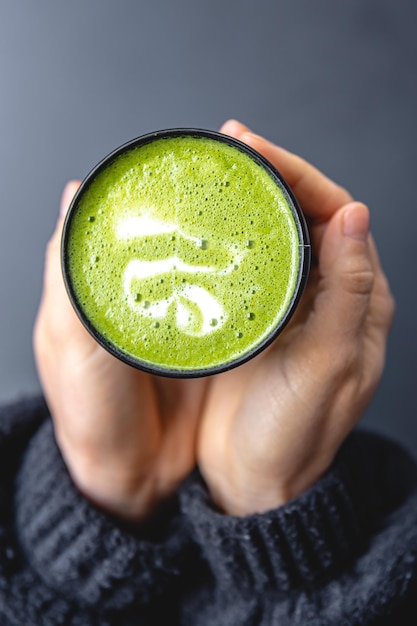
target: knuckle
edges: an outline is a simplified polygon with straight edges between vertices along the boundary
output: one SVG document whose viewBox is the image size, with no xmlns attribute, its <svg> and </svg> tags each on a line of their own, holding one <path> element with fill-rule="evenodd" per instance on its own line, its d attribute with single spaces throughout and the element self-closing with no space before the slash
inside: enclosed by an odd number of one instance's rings
<svg viewBox="0 0 417 626">
<path fill-rule="evenodd" d="M 374 272 L 369 268 L 351 267 L 342 277 L 342 281 L 345 291 L 354 295 L 361 295 L 365 296 L 370 295 L 373 288 L 375 277 Z"/>
<path fill-rule="evenodd" d="M 396 302 L 391 292 L 389 292 L 386 298 L 386 303 L 385 307 L 386 311 L 386 320 L 389 327 L 392 323 L 395 315 L 396 307 Z"/>
<path fill-rule="evenodd" d="M 346 339 L 341 338 L 341 341 L 330 350 L 328 352 L 327 357 L 322 353 L 320 359 L 321 363 L 318 364 L 317 371 L 320 371 L 323 378 L 334 387 L 339 387 L 348 380 L 355 379 L 358 371 L 360 358 L 359 349 L 355 343 Z"/>
<path fill-rule="evenodd" d="M 373 301 L 371 314 L 370 317 L 372 322 L 377 329 L 381 329 L 385 336 L 391 327 L 394 319 L 396 308 L 396 303 L 394 298 L 389 289 L 387 289 L 382 294 L 377 292 Z"/>
</svg>

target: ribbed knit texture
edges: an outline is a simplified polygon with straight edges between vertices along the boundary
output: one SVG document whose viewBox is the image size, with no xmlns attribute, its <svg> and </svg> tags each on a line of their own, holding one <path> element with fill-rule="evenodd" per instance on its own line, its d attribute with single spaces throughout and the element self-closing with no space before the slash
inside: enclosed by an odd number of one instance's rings
<svg viewBox="0 0 417 626">
<path fill-rule="evenodd" d="M 396 626 L 417 625 L 417 605 L 412 586 L 417 582 L 417 472 L 413 461 L 399 448 L 383 439 L 367 433 L 353 433 L 342 447 L 333 466 L 321 480 L 298 499 L 268 513 L 240 518 L 221 515 L 213 505 L 201 478 L 193 477 L 183 491 L 182 502 L 204 555 L 215 578 L 216 601 L 199 624 L 246 624 L 244 615 L 254 615 L 249 624 L 322 625 L 391 623 Z M 412 620 L 399 622 L 396 616 L 408 592 Z M 241 603 L 233 603 L 232 597 L 241 597 Z"/>
<path fill-rule="evenodd" d="M 4 408 L 0 415 L 0 626 L 51 626 L 55 624 L 89 626 L 177 625 L 188 626 L 299 626 L 382 625 L 404 626 L 417 624 L 417 588 L 416 577 L 417 549 L 417 469 L 408 456 L 395 445 L 371 434 L 355 433 L 348 438 L 327 474 L 299 498 L 265 514 L 239 518 L 220 514 L 212 503 L 203 480 L 196 470 L 182 486 L 177 497 L 154 517 L 151 528 L 126 527 L 87 502 L 73 485 L 58 449 L 44 402 L 40 398 Z"/>
<path fill-rule="evenodd" d="M 29 446 L 18 477 L 16 492 L 16 521 L 21 543 L 28 559 L 48 586 L 61 590 L 67 596 L 86 606 L 99 606 L 103 609 L 116 608 L 120 609 L 132 605 L 146 605 L 160 597 L 169 586 L 173 587 L 181 572 L 181 564 L 187 556 L 187 536 L 182 532 L 176 519 L 177 508 L 174 503 L 164 511 L 170 521 L 165 526 L 164 519 L 158 519 L 158 533 L 161 541 L 142 541 L 140 534 L 118 524 L 88 503 L 74 487 L 56 446 L 51 422 L 47 421 L 33 439 Z"/>
<path fill-rule="evenodd" d="M 365 533 L 362 527 L 365 520 L 360 520 L 345 485 L 338 480 L 338 471 L 323 478 L 321 489 L 316 489 L 280 510 L 261 515 L 249 516 L 243 519 L 222 515 L 213 510 L 210 516 L 205 512 L 211 507 L 209 497 L 202 483 L 193 483 L 184 499 L 190 515 L 197 520 L 195 531 L 200 543 L 209 546 L 206 555 L 212 568 L 222 580 L 239 588 L 261 592 L 279 588 L 283 593 L 297 587 L 309 586 L 314 582 L 325 580 L 354 554 L 363 548 Z"/>
</svg>

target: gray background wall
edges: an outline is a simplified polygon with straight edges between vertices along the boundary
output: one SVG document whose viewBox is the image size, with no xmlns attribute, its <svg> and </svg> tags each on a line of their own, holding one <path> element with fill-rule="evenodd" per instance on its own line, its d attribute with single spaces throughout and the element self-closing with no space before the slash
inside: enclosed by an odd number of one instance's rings
<svg viewBox="0 0 417 626">
<path fill-rule="evenodd" d="M 373 229 L 399 307 L 390 342 L 387 367 L 381 386 L 363 422 L 391 435 L 417 452 L 416 368 L 417 336 L 415 328 L 416 284 L 415 246 L 417 227 L 416 195 L 417 135 L 416 34 L 417 4 L 411 0 L 298 0 L 71 0 L 0 0 L 0 402 L 39 388 L 32 355 L 31 331 L 40 296 L 44 247 L 55 223 L 61 189 L 68 178 L 81 177 L 105 154 L 124 141 L 151 130 L 182 125 L 217 129 L 227 117 L 237 117 L 254 129 L 309 159 L 371 206 Z"/>
</svg>

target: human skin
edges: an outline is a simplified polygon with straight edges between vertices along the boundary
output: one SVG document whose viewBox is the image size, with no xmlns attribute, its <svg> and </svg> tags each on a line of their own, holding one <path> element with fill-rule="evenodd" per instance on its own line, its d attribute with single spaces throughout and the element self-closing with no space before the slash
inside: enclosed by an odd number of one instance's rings
<svg viewBox="0 0 417 626">
<path fill-rule="evenodd" d="M 308 285 L 291 323 L 268 349 L 246 364 L 226 373 L 202 379 L 169 379 L 152 376 L 123 364 L 100 347 L 81 325 L 66 295 L 60 267 L 60 240 L 65 212 L 79 184 L 73 180 L 64 190 L 61 215 L 47 248 L 43 293 L 34 332 L 34 348 L 43 389 L 52 414 L 57 441 L 74 482 L 89 500 L 111 513 L 136 522 L 147 517 L 161 501 L 170 495 L 197 463 L 215 504 L 226 514 L 242 516 L 275 508 L 300 495 L 327 470 L 346 435 L 360 419 L 380 380 L 384 364 L 386 343 L 394 311 L 394 303 L 369 230 L 370 214 L 366 206 L 353 200 L 349 194 L 304 160 L 263 139 L 235 120 L 228 120 L 220 131 L 243 141 L 265 156 L 284 176 L 292 188 L 307 219 L 312 243 L 313 262 Z"/>
</svg>

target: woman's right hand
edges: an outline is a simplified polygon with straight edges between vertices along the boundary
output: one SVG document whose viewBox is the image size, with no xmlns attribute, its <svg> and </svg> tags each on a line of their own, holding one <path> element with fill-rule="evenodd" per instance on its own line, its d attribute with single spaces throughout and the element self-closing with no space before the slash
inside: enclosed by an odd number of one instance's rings
<svg viewBox="0 0 417 626">
<path fill-rule="evenodd" d="M 170 495 L 195 464 L 195 443 L 198 419 L 206 388 L 206 380 L 176 380 L 154 377 L 124 364 L 105 351 L 85 330 L 71 306 L 64 286 L 60 264 L 60 241 L 66 211 L 79 185 L 79 181 L 72 181 L 66 186 L 62 199 L 61 215 L 46 251 L 43 293 L 34 332 L 34 348 L 40 378 L 53 419 L 57 441 L 72 478 L 82 493 L 98 506 L 118 516 L 133 520 L 145 518 L 160 500 Z"/>
<path fill-rule="evenodd" d="M 394 312 L 394 302 L 372 238 L 369 232 L 370 218 L 368 209 L 307 162 L 253 133 L 235 120 L 223 125 L 222 131 L 246 143 L 266 157 L 284 176 L 294 191 L 308 222 L 312 247 L 312 267 L 306 290 L 289 325 L 273 344 L 251 361 L 231 371 L 214 377 L 210 385 L 199 435 L 198 460 L 200 469 L 213 499 L 225 513 L 246 515 L 278 507 L 299 496 L 326 472 L 344 439 L 362 416 L 378 385 L 384 366 L 386 343 Z"/>
</svg>

